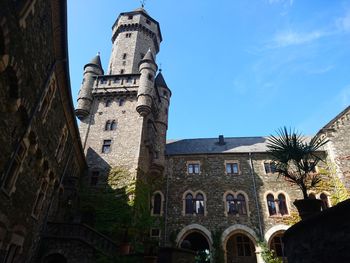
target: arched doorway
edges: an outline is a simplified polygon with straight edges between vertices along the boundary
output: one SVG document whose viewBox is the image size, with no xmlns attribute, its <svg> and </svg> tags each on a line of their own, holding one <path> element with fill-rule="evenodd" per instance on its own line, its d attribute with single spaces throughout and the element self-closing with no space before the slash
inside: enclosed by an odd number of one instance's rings
<svg viewBox="0 0 350 263">
<path fill-rule="evenodd" d="M 226 243 L 226 255 L 227 263 L 255 263 L 257 262 L 255 252 L 255 248 L 254 244 L 250 238 L 246 235 L 242 233 L 235 233 L 229 237 Z"/>
<path fill-rule="evenodd" d="M 192 231 L 184 236 L 180 246 L 183 248 L 188 248 L 194 251 L 196 251 L 197 254 L 195 263 L 203 263 L 210 262 L 210 246 L 207 238 L 202 232 L 198 231 Z"/>
<path fill-rule="evenodd" d="M 283 239 L 284 231 L 279 231 L 275 233 L 271 236 L 271 237 L 268 244 L 269 245 L 269 249 L 274 251 L 275 256 L 276 256 L 282 259 L 282 260 L 286 260 L 285 254 L 284 251 L 284 246 Z"/>
<path fill-rule="evenodd" d="M 49 255 L 44 258 L 43 263 L 67 263 L 67 262 L 66 258 L 62 255 L 58 253 L 53 254 Z"/>
</svg>

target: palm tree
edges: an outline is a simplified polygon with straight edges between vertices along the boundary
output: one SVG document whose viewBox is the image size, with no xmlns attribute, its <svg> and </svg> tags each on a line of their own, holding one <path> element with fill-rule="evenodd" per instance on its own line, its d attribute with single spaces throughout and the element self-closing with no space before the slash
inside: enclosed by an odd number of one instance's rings
<svg viewBox="0 0 350 263">
<path fill-rule="evenodd" d="M 277 132 L 277 136 L 271 135 L 268 139 L 267 145 L 269 154 L 271 155 L 276 166 L 276 170 L 280 176 L 283 176 L 287 181 L 297 185 L 302 191 L 304 199 L 308 199 L 308 190 L 314 188 L 321 180 L 320 175 L 314 171 L 319 162 L 323 162 L 324 158 L 319 154 L 316 153 L 322 149 L 320 148 L 328 142 L 327 140 L 315 137 L 308 141 L 305 136 L 294 130 L 288 129 L 285 127 L 279 129 Z"/>
</svg>

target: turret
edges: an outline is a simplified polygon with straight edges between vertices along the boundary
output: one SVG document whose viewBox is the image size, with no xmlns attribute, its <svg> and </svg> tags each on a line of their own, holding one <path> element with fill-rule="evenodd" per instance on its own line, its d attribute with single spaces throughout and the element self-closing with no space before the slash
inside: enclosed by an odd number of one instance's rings
<svg viewBox="0 0 350 263">
<path fill-rule="evenodd" d="M 167 129 L 168 125 L 168 112 L 170 101 L 171 94 L 172 94 L 166 83 L 160 70 L 158 74 L 155 79 L 155 85 L 158 90 L 161 101 L 159 105 L 159 113 L 155 121 L 163 124 Z"/>
<path fill-rule="evenodd" d="M 139 66 L 139 70 L 141 75 L 140 78 L 139 86 L 137 98 L 137 104 L 136 109 L 138 113 L 142 116 L 147 116 L 151 111 L 152 103 L 154 92 L 154 84 L 155 74 L 157 70 L 157 66 L 153 55 L 150 49 L 149 49 L 145 56 L 140 62 Z"/>
<path fill-rule="evenodd" d="M 104 72 L 101 65 L 101 62 L 99 54 L 98 54 L 91 60 L 92 61 L 84 66 L 84 71 L 82 84 L 79 92 L 77 102 L 77 106 L 75 112 L 76 116 L 81 120 L 85 118 L 89 115 L 91 108 L 93 98 L 92 97 L 92 89 L 94 82 L 95 76 L 102 75 L 104 74 Z"/>
</svg>

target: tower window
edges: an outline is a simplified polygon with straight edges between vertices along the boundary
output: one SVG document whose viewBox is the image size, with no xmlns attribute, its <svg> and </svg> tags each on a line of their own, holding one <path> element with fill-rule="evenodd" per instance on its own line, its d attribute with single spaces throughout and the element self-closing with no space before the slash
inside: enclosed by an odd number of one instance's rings
<svg viewBox="0 0 350 263">
<path fill-rule="evenodd" d="M 121 69 L 120 72 L 120 74 L 124 74 L 124 69 Z"/>
<path fill-rule="evenodd" d="M 126 82 L 129 83 L 133 82 L 132 81 L 132 78 L 130 77 L 128 77 Z"/>
<path fill-rule="evenodd" d="M 125 102 L 125 101 L 122 97 L 119 101 L 119 106 L 123 106 Z"/>
<path fill-rule="evenodd" d="M 105 129 L 106 131 L 110 130 L 111 126 L 111 124 L 110 120 L 108 120 L 105 125 Z"/>
<path fill-rule="evenodd" d="M 122 64 L 124 67 L 126 65 L 126 61 L 123 61 Z"/>
<path fill-rule="evenodd" d="M 111 150 L 111 140 L 104 140 L 103 143 L 102 149 L 102 153 L 109 153 Z"/>
<path fill-rule="evenodd" d="M 151 25 L 151 21 L 148 19 L 146 19 L 146 23 L 149 25 Z"/>
<path fill-rule="evenodd" d="M 106 99 L 105 106 L 106 107 L 110 107 L 112 103 L 112 102 L 109 98 L 107 101 Z"/>
<path fill-rule="evenodd" d="M 152 74 L 148 74 L 148 80 L 152 81 L 153 79 L 153 75 Z"/>
<path fill-rule="evenodd" d="M 111 123 L 110 130 L 116 130 L 117 126 L 117 124 L 115 120 L 114 119 Z"/>
<path fill-rule="evenodd" d="M 127 38 L 131 38 L 132 33 L 126 33 L 125 37 Z"/>
<path fill-rule="evenodd" d="M 126 59 L 127 57 L 127 53 L 124 53 L 122 57 L 122 59 Z"/>
<path fill-rule="evenodd" d="M 133 15 L 129 15 L 128 18 L 129 20 L 133 19 Z"/>
</svg>

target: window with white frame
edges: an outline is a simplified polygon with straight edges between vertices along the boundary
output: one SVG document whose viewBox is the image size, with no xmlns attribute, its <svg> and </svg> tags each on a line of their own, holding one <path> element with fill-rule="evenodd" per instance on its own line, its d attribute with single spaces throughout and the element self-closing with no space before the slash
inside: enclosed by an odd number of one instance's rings
<svg viewBox="0 0 350 263">
<path fill-rule="evenodd" d="M 264 169 L 266 174 L 275 173 L 276 173 L 276 166 L 275 162 L 269 161 L 265 161 L 264 164 Z"/>
<path fill-rule="evenodd" d="M 267 206 L 268 210 L 269 216 L 281 216 L 288 215 L 289 213 L 288 209 L 287 200 L 285 194 L 281 193 L 277 195 L 272 194 L 274 193 L 269 193 L 266 197 Z"/>
<path fill-rule="evenodd" d="M 238 161 L 225 161 L 225 168 L 226 174 L 231 175 L 236 175 L 240 174 L 240 170 L 239 163 Z"/>
<path fill-rule="evenodd" d="M 187 165 L 187 173 L 190 174 L 200 174 L 200 163 L 198 162 L 188 162 Z"/>
</svg>

